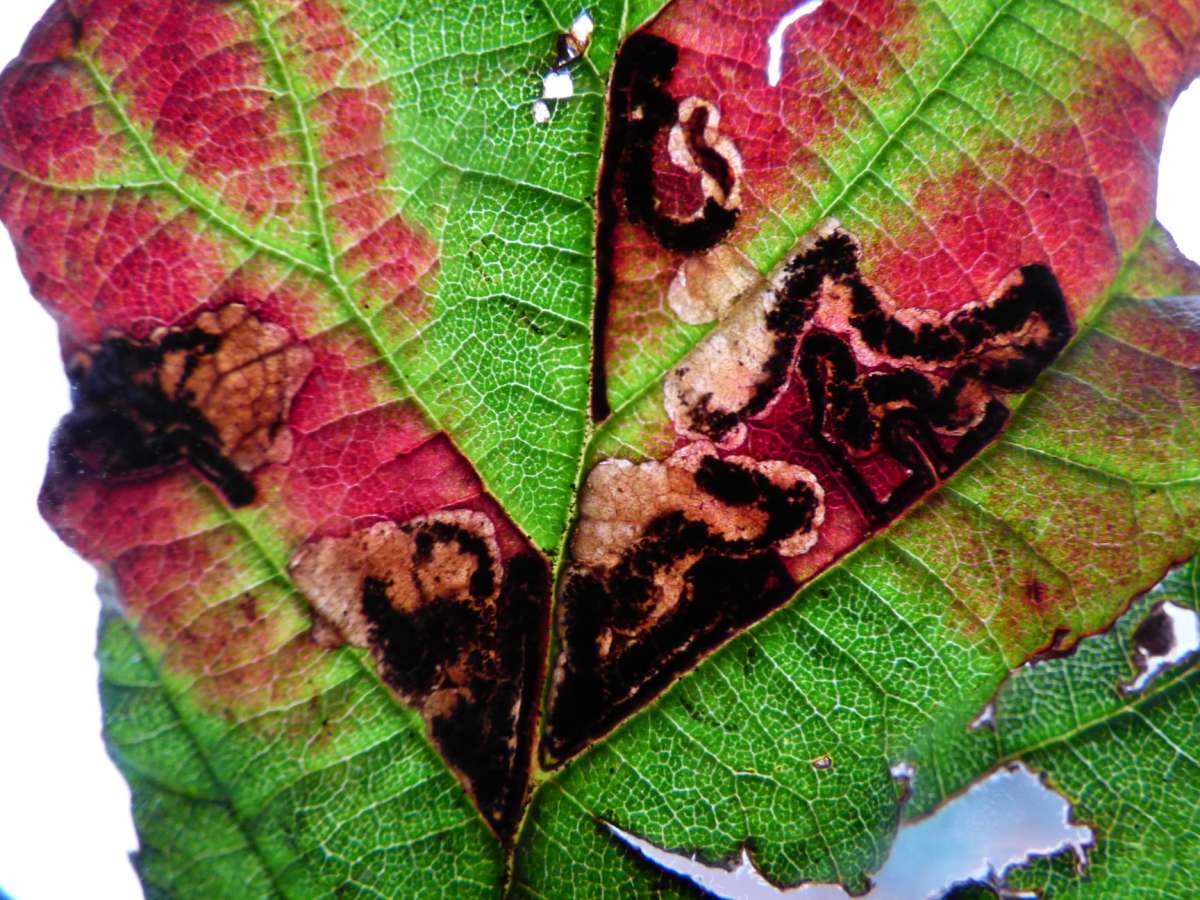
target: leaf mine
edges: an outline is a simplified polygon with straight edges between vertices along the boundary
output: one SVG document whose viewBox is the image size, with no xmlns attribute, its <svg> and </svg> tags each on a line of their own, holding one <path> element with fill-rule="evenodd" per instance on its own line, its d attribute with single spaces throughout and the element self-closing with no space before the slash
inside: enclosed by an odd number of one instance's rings
<svg viewBox="0 0 1200 900">
<path fill-rule="evenodd" d="M 605 730 L 626 716 L 650 692 L 656 692 L 705 652 L 789 597 L 796 587 L 781 560 L 805 554 L 815 545 L 825 513 L 824 492 L 813 474 L 799 465 L 734 456 L 721 458 L 709 442 L 689 443 L 664 462 L 603 461 L 592 469 L 582 494 L 580 515 L 571 547 L 571 565 L 562 588 L 560 630 L 564 648 L 554 673 L 544 754 L 549 763 L 575 752 L 598 729 Z"/>
<path fill-rule="evenodd" d="M 313 357 L 307 347 L 294 341 L 283 327 L 262 321 L 237 302 L 201 314 L 186 328 L 160 328 L 144 343 L 114 334 L 98 346 L 78 353 L 69 365 L 73 410 L 63 419 L 53 443 L 53 468 L 60 473 L 118 479 L 156 474 L 184 460 L 213 484 L 233 507 L 253 503 L 257 492 L 249 474 L 266 463 L 286 463 L 291 456 L 292 436 L 285 423 L 292 401 L 312 369 Z"/>
<path fill-rule="evenodd" d="M 720 110 L 710 99 L 692 96 L 677 99 L 666 88 L 678 60 L 678 47 L 666 39 L 640 32 L 627 41 L 613 70 L 611 93 L 613 106 L 606 165 L 616 167 L 625 211 L 632 221 L 646 226 L 664 248 L 692 253 L 712 248 L 733 229 L 741 204 L 742 158 L 732 138 L 720 130 Z M 661 177 L 657 174 L 668 159 L 676 175 Z"/>
<path fill-rule="evenodd" d="M 55 531 L 100 569 L 105 585 L 101 657 L 107 745 L 131 783 L 145 889 L 173 896 L 315 895 L 486 896 L 670 890 L 594 827 L 599 820 L 712 861 L 748 848 L 765 880 L 856 892 L 883 860 L 903 802 L 927 812 L 999 759 L 1037 746 L 1037 765 L 1083 805 L 1099 841 L 1085 885 L 1067 858 L 1038 863 L 1021 878 L 1049 895 L 1141 885 L 1186 897 L 1194 848 L 1186 759 L 1197 721 L 1195 655 L 1137 692 L 1165 650 L 1194 645 L 1160 616 L 1123 620 L 1099 667 L 1083 636 L 1100 632 L 1171 563 L 1194 555 L 1200 526 L 1198 277 L 1153 224 L 1155 168 L 1168 105 L 1197 70 L 1200 0 L 1039 3 L 775 0 L 483 7 L 376 0 L 58 0 L 0 79 L 0 210 L 33 293 L 55 319 L 72 366 L 77 405 L 60 432 L 40 508 Z"/>
<path fill-rule="evenodd" d="M 721 128 L 721 112 L 712 98 L 691 95 L 676 97 L 667 87 L 678 63 L 679 47 L 667 39 L 645 32 L 636 32 L 627 39 L 617 57 L 611 74 L 609 120 L 598 190 L 596 299 L 593 308 L 592 417 L 600 421 L 609 415 L 607 341 L 610 305 L 617 287 L 612 277 L 621 226 L 628 223 L 646 230 L 660 249 L 690 255 L 717 248 L 736 225 L 741 208 L 745 166 L 734 138 Z M 685 320 L 711 321 L 705 301 L 690 298 L 687 290 L 674 289 Z M 713 294 L 710 289 L 700 288 L 699 294 Z"/>
<path fill-rule="evenodd" d="M 1027 389 L 1066 344 L 1075 329 L 1054 273 L 1038 263 L 1013 271 L 985 301 L 960 304 L 952 313 L 896 305 L 861 272 L 862 249 L 855 238 L 833 220 L 803 238 L 770 276 L 749 287 L 745 259 L 735 252 L 714 250 L 681 263 L 677 305 L 698 316 L 727 307 L 722 322 L 669 373 L 663 386 L 663 405 L 677 432 L 679 449 L 665 462 L 599 461 L 584 486 L 571 552 L 571 567 L 560 594 L 560 654 L 555 671 L 544 754 L 548 762 L 569 756 L 655 695 L 724 640 L 785 602 L 795 590 L 950 476 L 999 434 L 1010 413 L 1001 395 Z M 828 495 L 840 518 L 819 542 Z"/>
<path fill-rule="evenodd" d="M 687 257 L 679 267 L 668 289 L 668 304 L 681 321 L 691 325 L 705 324 L 724 318 L 742 294 L 761 282 L 760 274 L 751 261 L 735 248 L 727 244 L 720 244 L 705 253 Z"/>
<path fill-rule="evenodd" d="M 712 440 L 727 449 L 744 444 L 749 424 L 767 414 L 794 380 L 806 386 L 811 441 L 836 462 L 863 514 L 875 524 L 883 523 L 961 465 L 997 433 L 1009 414 L 997 395 L 1026 389 L 1066 344 L 1074 330 L 1058 281 L 1046 267 L 1032 264 L 1010 274 L 983 303 L 968 302 L 947 316 L 926 308 L 897 309 L 860 271 L 861 249 L 854 238 L 832 221 L 804 239 L 772 276 L 669 374 L 664 387 L 665 409 L 682 436 Z M 881 491 L 862 470 L 862 463 L 880 455 L 904 466 L 905 477 Z"/>
<path fill-rule="evenodd" d="M 302 547 L 289 563 L 291 575 L 314 609 L 314 632 L 326 645 L 348 644 L 370 650 L 384 682 L 423 714 L 432 738 L 493 829 L 506 840 L 519 814 L 527 791 L 533 703 L 539 689 L 541 631 L 548 586 L 545 563 L 530 552 L 503 559 L 492 522 L 486 514 L 466 509 L 435 512 L 400 523 L 381 521 L 342 537 L 327 537 Z"/>
</svg>

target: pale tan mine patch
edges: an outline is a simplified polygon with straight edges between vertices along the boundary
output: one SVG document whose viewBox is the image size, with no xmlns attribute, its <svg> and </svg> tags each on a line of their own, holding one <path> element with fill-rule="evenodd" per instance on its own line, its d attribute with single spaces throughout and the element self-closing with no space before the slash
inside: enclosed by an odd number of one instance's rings
<svg viewBox="0 0 1200 900">
<path fill-rule="evenodd" d="M 283 424 L 293 400 L 313 366 L 313 354 L 305 345 L 294 342 L 284 327 L 258 320 L 243 304 L 234 303 L 199 315 L 189 329 L 221 338 L 214 353 L 202 353 L 189 349 L 167 350 L 157 376 L 164 395 L 182 400 L 197 409 L 217 431 L 221 453 L 245 473 L 267 463 L 286 463 L 292 453 L 292 434 Z M 162 328 L 153 333 L 150 340 L 161 345 L 179 330 Z"/>
<path fill-rule="evenodd" d="M 679 511 L 693 521 L 702 522 L 724 540 L 753 540 L 763 533 L 768 515 L 757 506 L 737 507 L 726 504 L 702 490 L 696 483 L 695 475 L 704 458 L 717 455 L 713 444 L 700 440 L 682 448 L 666 460 L 635 463 L 620 459 L 603 460 L 593 467 L 581 495 L 580 516 L 572 542 L 572 563 L 587 567 L 611 567 L 617 563 L 626 549 L 638 540 L 649 523 L 664 514 Z M 819 500 L 810 530 L 789 536 L 775 547 L 782 556 L 799 556 L 812 547 L 824 518 L 823 491 L 815 476 L 803 467 L 775 460 L 761 461 L 733 455 L 724 461 L 748 470 L 759 471 L 783 490 L 804 482 L 812 488 Z"/>
<path fill-rule="evenodd" d="M 677 120 L 668 133 L 668 152 L 672 163 L 690 174 L 700 174 L 702 193 L 729 211 L 741 207 L 741 185 L 744 172 L 744 164 L 734 140 L 720 131 L 720 112 L 717 106 L 702 97 L 690 96 L 679 103 Z M 694 127 L 693 120 L 698 116 L 704 116 L 704 126 L 698 136 L 705 146 L 721 157 L 728 166 L 732 181 L 730 186 L 723 185 L 694 153 L 689 132 Z M 703 214 L 697 210 L 696 218 Z"/>
<path fill-rule="evenodd" d="M 502 571 L 494 527 L 486 515 L 470 510 L 441 511 L 402 523 L 380 522 L 345 537 L 328 537 L 299 548 L 288 567 L 296 584 L 316 613 L 314 629 L 325 636 L 332 627 L 346 643 L 359 647 L 370 647 L 370 625 L 363 610 L 363 588 L 365 579 L 374 578 L 386 583 L 388 600 L 396 611 L 411 613 L 434 599 L 493 605 L 499 593 Z M 427 559 L 418 560 L 418 537 L 421 532 L 438 523 L 461 528 L 484 541 L 493 570 L 492 593 L 485 598 L 472 598 L 469 588 L 478 567 L 478 559 L 447 541 L 434 542 Z"/>
<path fill-rule="evenodd" d="M 752 262 L 740 251 L 727 244 L 720 244 L 708 252 L 687 258 L 679 267 L 668 289 L 668 301 L 672 310 L 684 323 L 692 325 L 705 324 L 722 319 L 741 296 L 762 281 L 762 276 Z"/>
<path fill-rule="evenodd" d="M 819 239 L 840 228 L 836 219 L 828 219 L 799 241 L 792 250 L 754 290 L 752 282 L 734 299 L 732 307 L 719 325 L 694 347 L 664 379 L 664 407 L 679 434 L 694 439 L 712 439 L 711 434 L 697 414 L 701 407 L 708 412 L 737 414 L 745 408 L 765 380 L 765 370 L 776 350 L 778 335 L 768 325 L 768 315 L 777 308 L 789 261 L 812 248 Z M 735 255 L 726 254 L 713 260 L 714 267 L 720 266 L 724 276 L 737 283 L 748 278 L 748 272 Z M 722 437 L 717 445 L 725 449 L 735 448 L 745 441 L 746 425 L 740 422 Z M 786 378 L 777 385 L 773 396 L 759 413 L 766 413 L 787 384 Z M 682 278 L 691 295 L 692 272 L 682 268 L 676 279 Z M 685 307 L 700 305 L 680 299 L 680 304 Z M 717 275 L 707 274 L 708 281 L 716 283 Z M 786 366 L 790 370 L 793 360 L 789 359 Z"/>
</svg>

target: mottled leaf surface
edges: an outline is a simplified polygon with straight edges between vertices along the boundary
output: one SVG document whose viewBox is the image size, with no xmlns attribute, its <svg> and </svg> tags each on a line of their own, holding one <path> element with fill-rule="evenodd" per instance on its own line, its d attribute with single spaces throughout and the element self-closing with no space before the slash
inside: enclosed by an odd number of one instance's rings
<svg viewBox="0 0 1200 900">
<path fill-rule="evenodd" d="M 1195 348 L 1198 336 L 1178 304 L 1152 298 L 1156 292 L 1195 282 L 1195 268 L 1164 271 L 1165 235 L 1152 231 L 1094 325 L 1050 370 L 996 445 L 912 514 L 803 591 L 789 606 L 727 646 L 645 712 L 570 767 L 537 796 L 518 870 L 533 895 L 557 896 L 587 882 L 598 896 L 636 874 L 641 866 L 592 825 L 593 817 L 612 822 L 661 846 L 699 852 L 712 861 L 731 858 L 747 843 L 760 870 L 783 882 L 842 880 L 849 885 L 882 863 L 901 814 L 919 814 L 966 786 L 1003 756 L 990 732 L 967 731 L 1015 665 L 1107 626 L 1114 611 L 1195 549 L 1198 518 L 1195 449 L 1175 455 L 1166 432 L 1145 449 L 1159 461 L 1129 453 L 1117 423 L 1134 415 L 1146 427 L 1153 412 L 1110 393 L 1074 447 L 1042 410 L 1061 410 L 1076 391 L 1096 381 L 1095 353 L 1107 346 L 1144 353 L 1150 332 Z M 1170 406 L 1197 389 L 1190 351 L 1144 356 L 1168 388 L 1152 392 Z M 910 789 L 891 769 L 906 762 L 919 772 L 907 805 L 900 802 Z M 1015 678 L 1002 700 L 1024 682 L 1051 670 L 1040 666 Z M 1116 680 L 1094 688 L 1117 702 Z M 1037 719 L 1050 735 L 1071 726 Z M 1195 834 L 1185 830 L 1179 838 L 1194 849 Z M 1180 783 L 1184 806 L 1196 795 Z M 1054 695 L 1067 689 L 1056 683 L 1042 689 Z M 828 769 L 813 765 L 826 755 L 834 762 Z M 1146 866 L 1154 857 L 1134 854 Z"/>
<path fill-rule="evenodd" d="M 1098 842 L 1090 854 L 1088 878 L 1077 879 L 1073 861 L 1052 858 L 1010 879 L 1015 886 L 1053 896 L 1118 896 L 1136 889 L 1156 891 L 1164 896 L 1186 896 L 1192 889 L 1190 873 L 1200 853 L 1195 797 L 1200 788 L 1200 769 L 1197 765 L 1197 668 L 1195 656 L 1164 672 L 1140 692 L 1132 695 L 1113 687 L 1130 685 L 1139 632 L 1159 603 L 1168 602 L 1185 609 L 1197 609 L 1197 566 L 1195 560 L 1172 574 L 1132 608 L 1111 632 L 1084 641 L 1074 656 L 1019 671 L 1000 692 L 996 705 L 995 744 L 1005 758 L 1021 758 L 1040 770 L 1075 801 L 1074 815 L 1098 828 Z"/>
<path fill-rule="evenodd" d="M 1132 698 L 1115 689 L 1131 672 L 1129 636 L 1153 600 L 1133 601 L 1200 546 L 1200 275 L 1152 219 L 1157 156 L 1168 106 L 1200 67 L 1200 8 L 1193 2 L 845 2 L 829 0 L 785 30 L 779 84 L 770 83 L 768 38 L 788 3 L 603 3 L 589 7 L 595 32 L 565 41 L 580 8 L 560 2 L 431 5 L 363 0 L 58 0 L 0 80 L 0 210 L 35 296 L 58 321 L 76 406 L 54 440 L 42 514 L 105 578 L 100 650 L 107 744 L 133 787 L 142 881 L 152 896 L 637 896 L 677 890 L 616 846 L 598 822 L 716 861 L 749 847 L 759 869 L 779 882 L 837 881 L 856 889 L 884 857 L 901 816 L 923 813 L 1003 760 L 1019 758 L 1056 781 L 1099 837 L 1086 879 L 1058 858 L 1016 876 L 1051 894 L 1177 893 L 1197 847 L 1194 659 Z M 537 124 L 532 107 L 552 67 L 571 72 L 574 91 Z M 1194 605 L 1186 569 L 1158 588 Z M 891 774 L 898 762 L 915 767 L 913 794 Z M 994 699 L 993 727 L 967 728 Z"/>
</svg>

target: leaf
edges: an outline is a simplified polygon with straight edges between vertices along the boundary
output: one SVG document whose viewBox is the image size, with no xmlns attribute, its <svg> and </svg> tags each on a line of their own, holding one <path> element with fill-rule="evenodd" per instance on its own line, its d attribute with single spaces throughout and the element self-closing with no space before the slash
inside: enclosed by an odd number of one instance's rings
<svg viewBox="0 0 1200 900">
<path fill-rule="evenodd" d="M 1196 807 L 1185 799 L 1195 795 L 1200 772 L 1194 751 L 1197 715 L 1196 660 L 1164 672 L 1140 693 L 1113 692 L 1113 684 L 1127 685 L 1139 631 L 1163 601 L 1196 610 L 1197 561 L 1193 559 L 1143 598 L 1107 634 L 1084 641 L 1075 655 L 1019 671 L 997 697 L 996 748 L 1008 758 L 1020 756 L 1047 774 L 1075 800 L 1075 815 L 1095 824 L 1102 834 L 1090 856 L 1087 884 L 1074 889 L 1074 872 L 1060 860 L 1047 860 L 1029 872 L 1020 872 L 1016 883 L 1049 894 L 1072 889 L 1095 896 L 1110 896 L 1131 884 L 1151 886 L 1165 894 L 1186 895 L 1190 889 L 1187 871 L 1197 858 Z M 1054 712 L 1044 709 L 1045 698 L 1075 698 L 1071 710 L 1057 701 Z M 1128 803 L 1126 788 L 1139 792 L 1137 804 Z M 1155 865 L 1168 858 L 1172 865 Z"/>
<path fill-rule="evenodd" d="M 1008 755 L 1072 782 L 1102 836 L 1095 885 L 1150 861 L 1111 805 L 1086 803 L 1100 781 L 1059 758 L 1074 751 L 1146 780 L 1119 734 L 1108 751 L 1023 743 L 1020 733 L 1089 721 L 1020 704 L 1067 691 L 1071 669 L 1120 638 L 1126 622 L 1066 660 L 1018 669 L 1105 630 L 1172 565 L 1196 554 L 1200 527 L 1196 273 L 1152 221 L 1155 162 L 1168 103 L 1199 68 L 1200 10 L 1193 4 L 827 3 L 784 30 L 781 81 L 770 84 L 767 40 L 788 4 L 762 1 L 731 11 L 696 0 L 591 6 L 592 33 L 572 30 L 579 8 L 514 0 L 482 9 L 309 0 L 60 1 L 0 79 L 0 209 L 34 293 L 59 322 L 76 404 L 56 436 L 41 509 L 65 540 L 102 569 L 108 586 L 100 638 L 108 746 L 133 786 L 143 882 L 150 894 L 602 894 L 615 885 L 669 893 L 597 828 L 597 819 L 715 861 L 749 845 L 758 868 L 780 882 L 839 880 L 856 888 L 884 856 L 903 809 L 892 765 L 907 761 L 919 774 L 905 815 L 927 810 Z M 1146 695 L 1164 729 L 1185 721 L 1192 680 L 1184 671 Z M 539 125 L 532 109 L 547 71 L 573 84 Z M 1189 859 L 1195 829 L 1163 806 L 1164 832 Z M 1085 884 L 1056 862 L 1029 877 L 1068 891 Z M 966 728 L 1000 688 L 995 734 Z"/>
<path fill-rule="evenodd" d="M 543 789 L 536 800 L 516 876 L 536 895 L 555 896 L 574 883 L 612 884 L 636 876 L 638 866 L 590 826 L 589 818 L 611 821 L 658 846 L 696 852 L 713 861 L 732 858 L 748 840 L 756 867 L 781 883 L 840 881 L 850 886 L 884 861 L 908 787 L 892 775 L 892 766 L 908 762 L 919 774 L 905 812 L 917 816 L 971 782 L 1004 754 L 966 730 L 1017 663 L 1062 649 L 1110 623 L 1112 612 L 1196 546 L 1195 453 L 1175 455 L 1168 434 L 1180 418 L 1165 411 L 1159 440 L 1142 445 L 1149 455 L 1129 454 L 1124 423 L 1135 409 L 1140 430 L 1153 417 L 1147 394 L 1169 404 L 1176 387 L 1195 391 L 1194 363 L 1174 353 L 1149 356 L 1149 333 L 1195 347 L 1195 330 L 1175 329 L 1188 305 L 1143 298 L 1176 281 L 1158 271 L 1166 239 L 1156 231 L 1126 270 L 1122 294 L 1047 374 L 996 445 L 902 522 L 806 589 L 789 606 L 738 639 Z M 1138 352 L 1156 373 L 1078 406 L 1075 394 L 1114 367 L 1096 365 L 1097 353 Z M 1075 443 L 1050 424 L 1067 404 L 1095 411 Z M 813 765 L 828 756 L 830 768 Z"/>
</svg>

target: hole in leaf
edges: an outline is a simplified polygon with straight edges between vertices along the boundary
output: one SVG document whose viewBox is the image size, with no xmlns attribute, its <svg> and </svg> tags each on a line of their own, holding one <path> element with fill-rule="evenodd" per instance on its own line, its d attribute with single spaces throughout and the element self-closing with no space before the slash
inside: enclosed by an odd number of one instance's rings
<svg viewBox="0 0 1200 900">
<path fill-rule="evenodd" d="M 995 702 L 989 702 L 968 725 L 968 730 L 975 731 L 985 728 L 994 728 L 996 711 Z"/>
<path fill-rule="evenodd" d="M 1086 865 L 1086 848 L 1093 843 L 1092 829 L 1070 823 L 1070 804 L 1021 763 L 992 772 L 928 817 L 902 825 L 886 863 L 871 879 L 872 887 L 864 897 L 870 900 L 908 900 L 971 890 L 977 891 L 956 896 L 1007 896 L 987 884 L 1000 884 L 1006 871 L 1037 856 L 1053 855 L 1069 848 L 1075 852 L 1080 868 Z M 733 900 L 768 900 L 781 897 L 790 900 L 847 900 L 850 896 L 840 885 L 811 883 L 784 890 L 772 884 L 758 872 L 745 849 L 734 866 L 712 865 L 691 856 L 665 850 L 612 824 L 603 824 L 614 837 L 649 861 L 718 897 Z"/>
<path fill-rule="evenodd" d="M 543 97 L 533 104 L 532 115 L 536 124 L 547 124 L 552 118 L 552 104 L 573 97 L 575 92 L 574 80 L 571 69 L 587 50 L 594 30 L 594 21 L 589 11 L 584 9 L 576 17 L 567 31 L 559 36 L 554 64 L 543 76 Z"/>
<path fill-rule="evenodd" d="M 1138 693 L 1168 668 L 1176 666 L 1200 649 L 1200 614 L 1169 601 L 1163 601 L 1155 606 L 1134 632 L 1134 663 L 1139 673 L 1133 681 L 1121 687 L 1125 693 Z"/>
<path fill-rule="evenodd" d="M 916 769 L 909 761 L 901 760 L 890 767 L 890 773 L 892 777 L 900 786 L 899 803 L 902 808 L 912 795 L 912 787 L 916 774 Z"/>
</svg>

